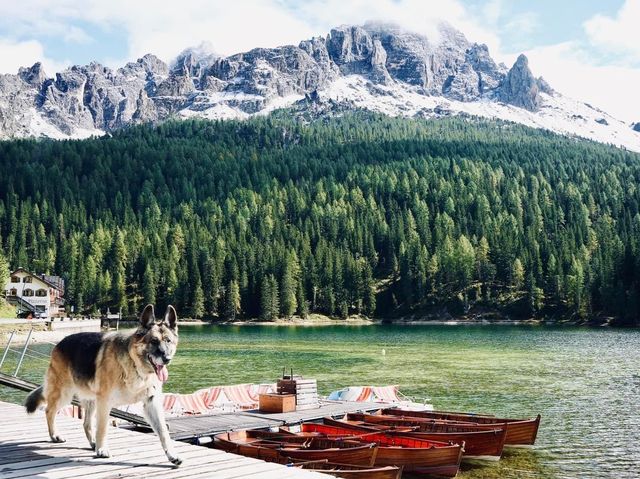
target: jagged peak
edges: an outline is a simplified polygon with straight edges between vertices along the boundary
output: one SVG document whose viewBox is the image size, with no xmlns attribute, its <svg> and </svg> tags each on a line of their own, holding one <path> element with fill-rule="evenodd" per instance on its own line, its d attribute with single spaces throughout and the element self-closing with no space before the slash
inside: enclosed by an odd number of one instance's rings
<svg viewBox="0 0 640 479">
<path fill-rule="evenodd" d="M 540 95 L 541 88 L 539 82 L 533 75 L 529 67 L 528 59 L 525 54 L 520 54 L 507 74 L 499 90 L 498 95 L 501 100 L 507 103 L 532 111 L 537 111 L 540 107 L 542 103 Z"/>
<path fill-rule="evenodd" d="M 96 62 L 84 66 L 76 65 L 56 74 L 55 80 L 47 80 L 40 64 L 21 69 L 18 75 L 0 75 L 0 116 L 6 120 L 1 126 L 0 137 L 39 135 L 65 137 L 107 132 L 133 123 L 161 121 L 175 116 L 212 118 L 244 118 L 294 104 L 302 98 L 316 110 L 345 111 L 351 108 L 362 108 L 397 115 L 432 117 L 458 113 L 504 118 L 565 132 L 586 132 L 586 136 L 609 140 L 612 134 L 619 135 L 620 142 L 640 151 L 639 125 L 620 122 L 555 93 L 543 78 L 533 76 L 526 55 L 520 55 L 510 68 L 495 63 L 486 44 L 469 42 L 464 34 L 449 24 L 430 25 L 420 33 L 394 23 L 377 21 L 358 25 L 339 25 L 326 35 L 275 48 L 257 48 L 222 58 L 208 43 L 185 49 L 169 65 L 150 53 L 114 72 Z M 594 124 L 604 117 L 608 123 Z"/>
<path fill-rule="evenodd" d="M 33 66 L 29 67 L 23 67 L 19 68 L 18 75 L 23 81 L 32 86 L 39 87 L 47 78 L 43 67 L 41 62 L 36 62 Z"/>
<path fill-rule="evenodd" d="M 556 94 L 555 90 L 551 87 L 547 81 L 541 76 L 537 78 L 537 82 L 539 87 L 541 91 L 550 95 L 552 95 Z"/>
<path fill-rule="evenodd" d="M 201 68 L 206 68 L 212 64 L 222 56 L 215 51 L 212 42 L 204 41 L 198 45 L 184 49 L 171 63 L 172 71 L 177 69 L 181 70 L 188 66 L 191 68 L 199 64 Z"/>
<path fill-rule="evenodd" d="M 437 32 L 441 35 L 440 42 L 449 41 L 454 41 L 457 43 L 470 43 L 462 31 L 459 30 L 446 21 L 442 21 L 437 24 Z"/>
<path fill-rule="evenodd" d="M 520 53 L 517 58 L 513 66 L 513 67 L 524 68 L 529 68 L 528 63 L 529 65 L 529 61 L 528 58 L 524 53 Z"/>
</svg>

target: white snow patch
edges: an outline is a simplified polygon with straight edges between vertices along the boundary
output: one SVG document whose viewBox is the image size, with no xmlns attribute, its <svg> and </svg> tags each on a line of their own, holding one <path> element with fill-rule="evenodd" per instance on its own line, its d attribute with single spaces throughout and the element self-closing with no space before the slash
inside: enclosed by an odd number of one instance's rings
<svg viewBox="0 0 640 479">
<path fill-rule="evenodd" d="M 66 135 L 53 125 L 45 120 L 40 113 L 33 108 L 29 110 L 30 117 L 29 130 L 29 136 L 40 137 L 45 137 L 55 139 L 66 139 L 68 135 Z"/>
<path fill-rule="evenodd" d="M 242 120 L 246 119 L 250 116 L 246 113 L 225 103 L 218 103 L 204 109 L 195 110 L 188 108 L 183 109 L 178 113 L 184 118 L 200 118 L 212 120 L 229 119 L 237 119 Z"/>
<path fill-rule="evenodd" d="M 282 97 L 275 97 L 268 99 L 263 96 L 254 94 L 249 94 L 242 92 L 214 92 L 212 93 L 200 92 L 192 105 L 180 111 L 180 115 L 186 118 L 227 119 L 246 119 L 252 116 L 259 115 L 266 115 L 279 108 L 283 108 L 291 105 L 297 101 L 303 99 L 303 95 L 295 94 Z M 237 106 L 244 102 L 254 102 L 263 103 L 265 106 L 255 113 L 251 114 L 244 111 Z"/>
<path fill-rule="evenodd" d="M 350 75 L 338 79 L 327 88 L 319 92 L 321 98 L 328 98 L 338 102 L 348 102 L 356 107 L 378 112 L 391 116 L 417 116 L 434 117 L 464 113 L 480 117 L 506 120 L 537 128 L 546 129 L 564 135 L 573 135 L 621 147 L 640 152 L 640 134 L 634 131 L 625 123 L 603 112 L 578 101 L 557 94 L 553 96 L 542 93 L 543 107 L 537 112 L 531 112 L 527 110 L 487 99 L 470 102 L 462 102 L 434 96 L 425 96 L 415 91 L 411 86 L 395 83 L 388 85 L 374 85 L 360 75 Z M 608 125 L 597 123 L 598 119 L 605 119 Z"/>
<path fill-rule="evenodd" d="M 92 129 L 76 128 L 71 135 L 66 136 L 66 138 L 73 139 L 84 139 L 92 137 L 103 136 L 106 132 L 102 130 L 98 129 Z"/>
<path fill-rule="evenodd" d="M 28 136 L 38 137 L 36 138 L 44 137 L 54 139 L 85 139 L 94 136 L 101 136 L 105 134 L 104 130 L 93 129 L 76 128 L 70 135 L 63 132 L 44 118 L 35 108 L 30 108 L 28 114 L 30 118 L 28 129 Z"/>
<path fill-rule="evenodd" d="M 413 86 L 396 82 L 386 85 L 374 84 L 360 75 L 352 75 L 339 78 L 319 93 L 320 101 L 330 99 L 336 102 L 393 116 L 435 118 L 449 115 L 466 114 L 485 118 L 506 120 L 536 128 L 546 129 L 564 135 L 572 135 L 622 147 L 640 152 L 640 132 L 636 132 L 627 124 L 589 105 L 558 94 L 550 95 L 542 93 L 543 104 L 539 111 L 535 112 L 487 99 L 470 102 L 456 101 L 437 96 L 426 96 L 418 92 Z M 272 97 L 238 91 L 225 91 L 221 92 L 197 91 L 190 105 L 179 112 L 182 118 L 227 119 L 243 120 L 256 115 L 265 115 L 277 109 L 287 107 L 304 98 L 303 94 L 292 94 L 281 97 Z M 65 134 L 33 107 L 22 115 L 20 136 L 46 137 L 55 139 L 84 138 L 103 135 L 104 130 L 75 128 L 72 134 Z M 261 64 L 260 68 L 269 70 L 270 66 Z"/>
<path fill-rule="evenodd" d="M 267 105 L 259 114 L 264 115 L 272 112 L 277 109 L 281 108 L 285 108 L 304 98 L 304 95 L 296 94 L 286 96 L 282 97 L 276 97 L 270 100 Z"/>
</svg>

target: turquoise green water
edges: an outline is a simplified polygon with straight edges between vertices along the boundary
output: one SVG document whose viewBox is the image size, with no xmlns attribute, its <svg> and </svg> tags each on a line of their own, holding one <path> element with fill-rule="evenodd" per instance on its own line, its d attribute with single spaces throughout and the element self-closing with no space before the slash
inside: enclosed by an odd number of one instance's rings
<svg viewBox="0 0 640 479">
<path fill-rule="evenodd" d="M 437 408 L 493 413 L 498 415 L 527 417 L 542 414 L 541 428 L 535 449 L 509 451 L 500 463 L 479 467 L 464 466 L 462 478 L 568 478 L 637 477 L 640 469 L 640 331 L 530 326 L 476 326 L 454 325 L 396 326 L 306 326 L 190 326 L 181 328 L 178 355 L 170 367 L 170 378 L 164 390 L 184 393 L 215 384 L 275 381 L 285 367 L 305 376 L 317 378 L 322 394 L 347 385 L 375 385 L 398 384 L 405 394 L 419 398 L 428 397 Z M 39 381 L 44 367 L 41 361 L 29 357 L 29 376 Z M 0 398 L 17 400 L 16 395 L 0 390 Z"/>
</svg>

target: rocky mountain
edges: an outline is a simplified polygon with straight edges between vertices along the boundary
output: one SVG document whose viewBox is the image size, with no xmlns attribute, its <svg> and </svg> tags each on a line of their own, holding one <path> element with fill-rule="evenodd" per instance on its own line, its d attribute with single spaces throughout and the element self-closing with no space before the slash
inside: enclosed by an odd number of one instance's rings
<svg viewBox="0 0 640 479">
<path fill-rule="evenodd" d="M 49 78 L 38 63 L 13 75 L 0 75 L 0 138 L 36 136 L 72 138 L 103 134 L 130 124 L 160 121 L 174 117 L 245 118 L 292 105 L 297 112 L 324 114 L 356 108 L 363 108 L 391 115 L 432 117 L 461 114 L 505 119 L 566 134 L 576 135 L 640 151 L 640 133 L 634 128 L 589 105 L 572 100 L 556 92 L 541 78 L 536 78 L 530 70 L 526 56 L 520 55 L 511 69 L 492 60 L 486 45 L 470 42 L 462 33 L 447 25 L 441 25 L 439 38 L 435 41 L 392 25 L 371 23 L 362 26 L 342 26 L 331 30 L 328 35 L 277 48 L 261 48 L 225 57 L 219 56 L 202 46 L 185 50 L 170 66 L 151 54 L 114 71 L 95 62 L 85 66 L 74 66 Z"/>
</svg>

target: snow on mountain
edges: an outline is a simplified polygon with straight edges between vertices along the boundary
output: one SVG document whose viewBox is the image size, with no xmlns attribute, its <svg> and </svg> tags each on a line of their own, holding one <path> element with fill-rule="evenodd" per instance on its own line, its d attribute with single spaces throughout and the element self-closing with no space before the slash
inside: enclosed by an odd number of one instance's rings
<svg viewBox="0 0 640 479">
<path fill-rule="evenodd" d="M 245 119 L 255 115 L 265 115 L 276 109 L 295 105 L 295 111 L 312 110 L 319 114 L 358 108 L 399 116 L 427 118 L 462 114 L 507 120 L 568 135 L 574 135 L 640 151 L 640 126 L 626 124 L 598 109 L 555 92 L 542 78 L 536 78 L 529 68 L 527 58 L 522 54 L 510 69 L 492 59 L 486 46 L 468 41 L 462 33 L 443 24 L 437 44 L 422 35 L 405 31 L 394 25 L 372 23 L 362 26 L 343 26 L 332 29 L 328 35 L 277 48 L 260 48 L 226 57 L 219 56 L 206 44 L 185 50 L 169 65 L 150 54 L 115 71 L 94 62 L 85 66 L 74 66 L 48 79 L 40 64 L 20 69 L 17 75 L 0 75 L 0 139 L 19 137 L 80 138 L 103 134 L 130 124 L 156 122 L 171 118 Z"/>
<path fill-rule="evenodd" d="M 558 94 L 540 93 L 541 104 L 537 111 L 531 111 L 495 100 L 484 98 L 469 102 L 453 100 L 438 96 L 425 96 L 402 85 L 373 85 L 361 76 L 353 75 L 338 79 L 325 90 L 318 92 L 319 101 L 331 100 L 337 103 L 349 104 L 356 108 L 371 110 L 391 116 L 419 117 L 432 118 L 461 114 L 462 113 L 483 118 L 507 120 L 532 127 L 545 129 L 561 134 L 581 137 L 621 147 L 640 152 L 640 134 L 625 123 L 600 110 L 589 105 Z"/>
</svg>

